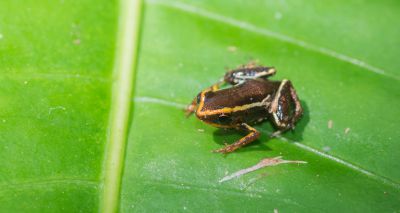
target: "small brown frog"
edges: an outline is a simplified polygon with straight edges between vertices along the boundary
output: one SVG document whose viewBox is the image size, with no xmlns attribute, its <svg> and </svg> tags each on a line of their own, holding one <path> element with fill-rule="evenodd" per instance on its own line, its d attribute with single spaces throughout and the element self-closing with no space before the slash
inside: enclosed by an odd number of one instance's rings
<svg viewBox="0 0 400 213">
<path fill-rule="evenodd" d="M 198 118 L 204 122 L 219 128 L 245 130 L 248 134 L 231 145 L 227 145 L 223 148 L 214 151 L 214 152 L 229 153 L 239 148 L 256 140 L 261 135 L 258 131 L 250 125 L 264 121 L 269 120 L 273 123 L 277 130 L 270 137 L 274 137 L 289 129 L 294 129 L 296 123 L 300 118 L 303 111 L 299 99 L 293 86 L 289 80 L 275 81 L 268 80 L 268 78 L 277 72 L 273 67 L 266 67 L 253 64 L 249 64 L 239 68 L 228 71 L 220 81 L 208 88 L 200 92 L 190 105 L 186 109 L 186 115 L 188 116 L 195 113 Z M 226 83 L 233 86 L 223 89 L 219 88 Z"/>
</svg>

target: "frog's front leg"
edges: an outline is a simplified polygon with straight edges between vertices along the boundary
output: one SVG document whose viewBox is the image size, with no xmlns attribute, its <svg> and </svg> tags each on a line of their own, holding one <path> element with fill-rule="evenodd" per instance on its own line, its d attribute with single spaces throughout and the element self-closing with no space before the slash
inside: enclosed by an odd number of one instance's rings
<svg viewBox="0 0 400 213">
<path fill-rule="evenodd" d="M 185 109 L 185 113 L 186 117 L 188 117 L 196 111 L 197 107 L 197 97 L 195 97 L 191 103 L 191 104 L 188 105 Z"/>
<path fill-rule="evenodd" d="M 256 129 L 252 127 L 247 124 L 244 123 L 240 125 L 239 128 L 245 130 L 249 132 L 248 134 L 239 140 L 234 143 L 230 145 L 228 145 L 223 148 L 212 151 L 214 152 L 225 153 L 229 153 L 234 151 L 239 148 L 252 142 L 259 138 L 260 134 Z"/>
<path fill-rule="evenodd" d="M 213 92 L 219 90 L 220 86 L 222 86 L 225 82 L 222 78 L 221 80 L 214 84 L 208 88 L 204 90 L 197 96 L 195 97 L 191 103 L 191 104 L 188 105 L 185 110 L 185 115 L 188 117 L 192 114 L 197 110 L 197 105 L 199 101 L 199 95 L 206 92 L 213 91 Z"/>
</svg>

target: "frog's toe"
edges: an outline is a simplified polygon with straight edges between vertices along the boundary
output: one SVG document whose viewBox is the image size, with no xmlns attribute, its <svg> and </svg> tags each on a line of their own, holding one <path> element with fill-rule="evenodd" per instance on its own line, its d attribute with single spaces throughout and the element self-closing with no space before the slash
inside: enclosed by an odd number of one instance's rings
<svg viewBox="0 0 400 213">
<path fill-rule="evenodd" d="M 223 148 L 221 149 L 212 150 L 213 153 L 220 153 L 225 154 L 229 152 Z"/>
<path fill-rule="evenodd" d="M 226 154 L 231 152 L 234 151 L 231 146 L 226 145 L 224 148 L 216 149 L 217 150 L 212 150 L 212 152 L 217 153 L 219 153 Z"/>
</svg>

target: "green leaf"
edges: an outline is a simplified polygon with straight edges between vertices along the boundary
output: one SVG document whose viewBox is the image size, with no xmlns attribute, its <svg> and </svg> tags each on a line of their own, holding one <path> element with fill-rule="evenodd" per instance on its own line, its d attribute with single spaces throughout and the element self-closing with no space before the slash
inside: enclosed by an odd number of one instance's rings
<svg viewBox="0 0 400 213">
<path fill-rule="evenodd" d="M 0 118 L 0 200 L 1 212 L 57 212 L 96 211 L 99 205 L 99 187 L 101 183 L 102 163 L 104 156 L 111 100 L 111 77 L 115 48 L 115 33 L 118 14 L 115 2 L 107 1 L 97 4 L 90 0 L 79 1 L 7 1 L 0 1 Z"/>
<path fill-rule="evenodd" d="M 202 212 L 216 211 L 309 212 L 396 212 L 400 210 L 400 145 L 397 141 L 400 111 L 399 62 L 400 31 L 396 24 L 400 20 L 399 5 L 396 1 L 363 2 L 355 0 L 329 2 L 305 1 L 154 1 L 145 2 L 140 31 L 136 29 L 140 7 L 137 1 L 32 1 L 16 2 L 7 0 L 0 3 L 0 212 L 114 212 L 118 207 L 121 212 L 185 211 Z M 194 117 L 186 118 L 182 110 L 198 92 L 214 83 L 224 74 L 226 67 L 233 68 L 254 59 L 265 65 L 275 66 L 278 71 L 273 80 L 291 79 L 305 108 L 305 113 L 294 132 L 288 132 L 275 139 L 267 138 L 274 128 L 268 123 L 256 126 L 263 134 L 258 141 L 226 156 L 209 152 L 242 137 L 238 132 L 220 130 L 202 123 Z M 265 168 L 223 183 L 218 181 L 227 175 L 256 164 L 263 158 L 278 156 L 291 160 L 303 160 L 308 164 L 286 164 Z M 140 35 L 138 56 L 134 56 L 138 31 Z M 128 117 L 131 103 L 133 107 Z"/>
</svg>

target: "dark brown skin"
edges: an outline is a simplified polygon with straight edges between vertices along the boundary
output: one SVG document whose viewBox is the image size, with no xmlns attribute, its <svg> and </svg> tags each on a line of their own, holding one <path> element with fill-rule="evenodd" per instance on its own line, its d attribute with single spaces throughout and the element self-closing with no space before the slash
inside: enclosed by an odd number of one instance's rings
<svg viewBox="0 0 400 213">
<path fill-rule="evenodd" d="M 250 126 L 251 125 L 266 120 L 270 120 L 278 130 L 270 136 L 274 137 L 289 129 L 294 129 L 295 124 L 300 118 L 303 111 L 300 102 L 294 89 L 290 81 L 286 80 L 280 81 L 271 81 L 266 78 L 275 74 L 275 69 L 270 67 L 255 66 L 251 64 L 238 69 L 232 70 L 226 73 L 222 81 L 215 84 L 199 93 L 199 94 L 187 108 L 185 113 L 188 115 L 195 113 L 199 119 L 208 124 L 221 128 L 232 128 L 249 132 L 246 136 L 232 144 L 221 149 L 215 150 L 215 152 L 228 153 L 256 140 L 260 135 L 258 131 Z M 225 82 L 234 86 L 226 89 L 218 89 Z"/>
<path fill-rule="evenodd" d="M 226 89 L 215 91 L 216 92 L 210 91 L 205 93 L 204 105 L 200 112 L 204 112 L 221 109 L 226 107 L 231 108 L 238 106 L 248 105 L 261 102 L 270 94 L 269 102 L 271 102 L 272 98 L 278 89 L 280 84 L 280 82 L 267 81 L 263 79 L 250 79 L 239 85 Z M 207 123 L 215 123 L 229 126 L 230 127 L 235 127 L 243 123 L 252 124 L 256 123 L 257 120 L 263 119 L 267 119 L 268 115 L 268 108 L 264 106 L 258 106 L 244 110 L 228 113 L 224 116 L 220 114 L 204 116 L 196 112 L 196 116 L 201 120 Z"/>
</svg>

